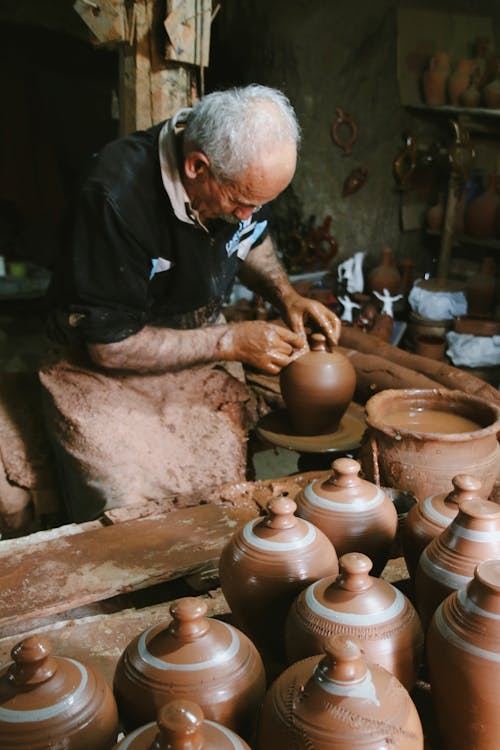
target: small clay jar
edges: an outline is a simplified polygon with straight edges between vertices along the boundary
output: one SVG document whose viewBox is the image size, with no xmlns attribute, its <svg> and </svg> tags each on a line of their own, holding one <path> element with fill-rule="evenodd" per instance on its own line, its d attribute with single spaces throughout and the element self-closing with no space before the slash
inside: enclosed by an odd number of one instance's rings
<svg viewBox="0 0 500 750">
<path fill-rule="evenodd" d="M 104 678 L 91 667 L 75 660 L 51 655 L 51 643 L 40 636 L 29 636 L 14 647 L 11 654 L 14 661 L 0 672 L 0 749 L 6 750 L 48 750 L 59 748 L 70 750 L 110 750 L 116 741 L 118 733 L 118 716 L 117 707 L 111 691 Z"/>
<path fill-rule="evenodd" d="M 449 594 L 466 585 L 473 576 L 476 565 L 484 560 L 500 558 L 500 505 L 484 500 L 468 500 L 460 505 L 456 516 L 449 526 L 426 547 L 420 556 L 415 577 L 416 606 L 421 618 L 424 630 L 426 630 L 435 611 L 439 605 Z"/>
<path fill-rule="evenodd" d="M 198 704 L 187 700 L 174 700 L 159 709 L 157 722 L 152 722 L 134 731 L 117 744 L 113 750 L 250 750 L 249 746 L 237 735 L 229 729 L 220 724 L 204 719 L 203 713 Z"/>
<path fill-rule="evenodd" d="M 496 78 L 488 83 L 483 90 L 483 95 L 485 102 L 486 107 L 492 109 L 500 109 L 500 70 Z"/>
<path fill-rule="evenodd" d="M 428 632 L 427 647 L 428 666 L 432 687 L 431 692 L 436 719 L 444 747 L 456 750 L 470 750 L 474 748 L 485 750 L 497 750 L 500 736 L 500 714 L 498 708 L 498 697 L 500 693 L 500 560 L 489 560 L 479 564 L 470 583 L 447 597 L 437 609 Z"/>
<path fill-rule="evenodd" d="M 272 748 L 331 750 L 346 748 L 354 750 L 380 750 L 393 747 L 399 750 L 423 750 L 423 735 L 421 723 L 414 705 L 407 691 L 394 676 L 380 666 L 364 659 L 358 640 L 346 635 L 336 635 L 328 641 L 325 648 L 327 656 L 314 656 L 296 663 L 283 672 L 273 684 L 266 696 L 259 722 L 256 750 L 268 750 Z"/>
<path fill-rule="evenodd" d="M 397 677 L 409 692 L 414 686 L 423 651 L 424 636 L 419 618 L 412 604 L 400 591 L 386 581 L 369 575 L 372 565 L 368 557 L 359 553 L 348 553 L 341 557 L 339 577 L 330 576 L 311 585 L 297 597 L 291 608 L 286 622 L 285 639 L 288 658 L 290 663 L 321 653 L 330 637 L 338 633 L 358 637 L 366 658 L 385 668 Z"/>
<path fill-rule="evenodd" d="M 336 350 L 327 351 L 325 335 L 315 332 L 310 338 L 310 351 L 301 356 L 282 369 L 280 375 L 281 394 L 285 403 L 292 428 L 300 435 L 316 435 L 332 433 L 338 429 L 340 422 L 352 399 L 356 384 L 356 372 L 349 359 Z"/>
<path fill-rule="evenodd" d="M 377 576 L 381 573 L 388 559 L 396 536 L 398 520 L 397 512 L 389 496 L 381 489 L 374 484 L 359 477 L 360 465 L 356 460 L 347 458 L 338 458 L 332 464 L 333 473 L 311 481 L 296 497 L 297 515 L 308 520 L 323 531 L 333 544 L 339 556 L 349 552 L 356 551 L 365 554 L 372 560 L 374 572 Z"/>
<path fill-rule="evenodd" d="M 286 497 L 272 499 L 268 506 L 269 515 L 249 522 L 235 534 L 223 550 L 220 560 L 219 573 L 221 589 L 229 605 L 235 622 L 265 654 L 285 664 L 284 629 L 286 616 L 295 597 L 312 582 L 329 575 L 336 575 L 338 571 L 338 561 L 335 549 L 324 533 L 307 521 L 294 515 L 297 503 Z"/>
<path fill-rule="evenodd" d="M 424 71 L 422 77 L 422 85 L 424 100 L 427 105 L 432 106 L 440 106 L 446 103 L 446 91 L 448 78 L 450 70 L 450 61 L 449 54 L 443 51 L 438 51 L 429 59 L 427 68 Z"/>
<path fill-rule="evenodd" d="M 402 278 L 396 266 L 396 262 L 391 247 L 385 246 L 382 251 L 382 256 L 380 264 L 369 273 L 367 281 L 367 287 L 370 292 L 377 292 L 382 295 L 386 288 L 392 296 L 397 295 L 400 291 L 402 284 Z"/>
<path fill-rule="evenodd" d="M 255 646 L 245 635 L 227 623 L 206 617 L 207 604 L 196 597 L 186 597 L 175 602 L 170 609 L 173 620 L 167 627 L 161 624 L 145 630 L 128 645 L 117 664 L 113 686 L 123 724 L 126 730 L 131 730 L 156 719 L 158 708 L 174 699 L 192 700 L 198 703 L 207 719 L 221 723 L 244 737 L 251 736 L 255 714 L 265 692 L 265 675 L 262 660 Z"/>
<path fill-rule="evenodd" d="M 418 502 L 409 512 L 402 535 L 403 551 L 410 578 L 414 578 L 420 554 L 432 540 L 446 529 L 455 517 L 461 504 L 467 499 L 481 499 L 481 483 L 479 479 L 467 474 L 459 474 L 452 478 L 453 490 L 449 493 L 441 493 L 430 496 Z"/>
<path fill-rule="evenodd" d="M 454 71 L 450 76 L 448 80 L 448 97 L 449 103 L 453 106 L 458 106 L 460 103 L 460 98 L 463 92 L 468 88 L 471 77 L 476 67 L 476 61 L 473 59 L 463 59 L 458 61 L 457 65 Z"/>
</svg>

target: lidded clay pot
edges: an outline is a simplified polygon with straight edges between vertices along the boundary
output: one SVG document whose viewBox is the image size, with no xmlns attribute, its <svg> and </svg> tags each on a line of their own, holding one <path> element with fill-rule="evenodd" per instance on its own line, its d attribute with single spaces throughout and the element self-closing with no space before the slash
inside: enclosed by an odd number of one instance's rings
<svg viewBox="0 0 500 750">
<path fill-rule="evenodd" d="M 339 458 L 332 463 L 333 474 L 312 481 L 296 496 L 297 514 L 306 519 L 322 530 L 333 544 L 339 556 L 352 551 L 364 553 L 372 560 L 375 575 L 381 573 L 388 559 L 396 536 L 398 520 L 397 512 L 392 501 L 385 492 L 374 484 L 359 477 L 360 465 L 355 459 Z"/>
<path fill-rule="evenodd" d="M 104 678 L 91 667 L 75 660 L 51 655 L 51 645 L 49 641 L 38 636 L 29 636 L 14 647 L 11 654 L 14 661 L 0 672 L 0 749 L 5 750 L 47 750 L 63 747 L 68 750 L 110 750 L 116 741 L 118 733 L 118 716 L 117 707 L 111 691 Z"/>
<path fill-rule="evenodd" d="M 280 373 L 280 383 L 281 393 L 287 409 L 290 422 L 295 432 L 300 435 L 315 435 L 333 433 L 338 429 L 339 424 L 353 397 L 356 384 L 356 372 L 349 359 L 336 350 L 327 351 L 326 337 L 318 332 L 310 336 L 310 350 L 282 369 Z"/>
<path fill-rule="evenodd" d="M 174 700 L 159 709 L 157 722 L 152 722 L 134 731 L 117 744 L 113 750 L 250 750 L 247 744 L 231 730 L 215 722 L 205 720 L 201 709 L 196 703 L 185 700 Z"/>
<path fill-rule="evenodd" d="M 322 652 L 329 638 L 338 633 L 358 637 L 366 658 L 385 668 L 397 677 L 406 689 L 411 690 L 415 682 L 422 655 L 424 638 L 419 618 L 412 604 L 400 591 L 386 581 L 369 575 L 372 565 L 368 557 L 359 553 L 348 553 L 340 558 L 340 573 L 338 577 L 330 576 L 312 584 L 298 596 L 290 609 L 286 624 L 285 639 L 288 658 L 291 663 Z"/>
<path fill-rule="evenodd" d="M 432 495 L 420 501 L 409 511 L 403 531 L 402 536 L 404 556 L 410 576 L 413 580 L 420 555 L 427 545 L 447 527 L 455 517 L 462 502 L 468 499 L 481 499 L 481 483 L 479 479 L 467 474 L 459 474 L 452 478 L 453 490 L 449 493 L 440 493 L 436 495 Z"/>
<path fill-rule="evenodd" d="M 297 508 L 295 501 L 285 497 L 277 497 L 268 503 L 268 516 L 252 520 L 236 533 L 222 551 L 219 567 L 220 586 L 231 610 L 234 620 L 262 651 L 284 661 L 285 656 L 283 636 L 286 616 L 295 597 L 312 582 L 329 575 L 336 575 L 338 571 L 338 561 L 335 549 L 325 534 L 308 521 L 293 515 Z"/>
<path fill-rule="evenodd" d="M 326 643 L 326 655 L 307 658 L 291 666 L 280 675 L 267 693 L 259 721 L 256 750 L 267 750 L 271 747 L 324 750 L 347 748 L 354 750 L 381 750 L 394 747 L 398 750 L 423 750 L 423 732 L 416 709 L 407 691 L 393 675 L 381 667 L 364 660 L 357 639 L 344 635 L 336 635 Z"/>
<path fill-rule="evenodd" d="M 468 499 L 460 505 L 456 516 L 449 526 L 426 547 L 419 558 L 415 579 L 416 606 L 425 630 L 428 626 L 432 616 L 439 604 L 452 592 L 466 585 L 473 576 L 476 565 L 485 560 L 500 558 L 500 505 L 484 500 Z"/>
<path fill-rule="evenodd" d="M 262 660 L 255 646 L 245 635 L 227 623 L 206 617 L 207 604 L 196 597 L 185 597 L 174 603 L 170 609 L 173 620 L 167 627 L 161 624 L 145 630 L 128 645 L 118 662 L 114 679 L 114 692 L 125 728 L 130 730 L 155 719 L 159 708 L 174 699 L 197 701 L 207 719 L 221 723 L 243 736 L 250 736 L 255 715 L 265 693 L 265 675 Z"/>
<path fill-rule="evenodd" d="M 484 561 L 478 565 L 473 578 L 468 585 L 449 595 L 437 609 L 428 632 L 427 647 L 427 659 L 432 688 L 431 693 L 437 722 L 445 747 L 455 750 L 469 750 L 473 748 L 484 750 L 497 750 L 500 736 L 500 714 L 498 710 L 498 697 L 500 693 L 500 559 Z"/>
</svg>

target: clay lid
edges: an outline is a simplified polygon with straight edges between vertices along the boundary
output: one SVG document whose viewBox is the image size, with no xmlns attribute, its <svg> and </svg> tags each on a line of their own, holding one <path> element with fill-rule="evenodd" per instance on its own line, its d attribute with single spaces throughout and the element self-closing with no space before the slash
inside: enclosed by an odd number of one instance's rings
<svg viewBox="0 0 500 750">
<path fill-rule="evenodd" d="M 450 519 L 453 519 L 457 514 L 459 506 L 465 501 L 470 499 L 475 500 L 481 500 L 480 492 L 482 487 L 481 481 L 477 478 L 467 474 L 458 474 L 452 478 L 452 484 L 454 489 L 448 494 L 442 493 L 427 498 L 422 504 L 422 511 L 424 516 L 430 517 L 430 520 L 447 525 Z M 444 518 L 438 518 L 441 514 Z"/>
<path fill-rule="evenodd" d="M 451 523 L 455 526 L 465 526 L 470 529 L 479 531 L 488 532 L 498 535 L 500 540 L 500 505 L 486 500 L 476 499 L 468 499 L 461 504 L 456 519 Z"/>
<path fill-rule="evenodd" d="M 267 505 L 268 515 L 263 518 L 254 519 L 246 524 L 241 532 L 245 542 L 263 552 L 280 555 L 285 551 L 304 548 L 313 543 L 319 532 L 311 523 L 294 515 L 297 508 L 296 502 L 285 496 L 280 496 L 272 499 Z"/>
<path fill-rule="evenodd" d="M 339 458 L 332 462 L 333 473 L 325 480 L 316 480 L 311 483 L 310 489 L 317 497 L 329 500 L 333 503 L 349 506 L 354 504 L 364 510 L 364 505 L 373 503 L 377 504 L 387 497 L 383 491 L 374 484 L 359 477 L 361 467 L 358 461 L 348 458 Z"/>
<path fill-rule="evenodd" d="M 473 578 L 467 587 L 467 597 L 480 609 L 500 617 L 500 559 L 492 559 L 479 563 L 476 567 Z"/>
</svg>

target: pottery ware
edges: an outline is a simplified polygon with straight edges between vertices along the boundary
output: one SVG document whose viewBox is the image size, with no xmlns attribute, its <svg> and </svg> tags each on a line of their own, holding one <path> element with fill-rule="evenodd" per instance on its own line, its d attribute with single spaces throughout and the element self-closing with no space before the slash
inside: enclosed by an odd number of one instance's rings
<svg viewBox="0 0 500 750">
<path fill-rule="evenodd" d="M 425 630 L 428 626 L 434 612 L 440 603 L 452 592 L 466 585 L 473 576 L 476 565 L 484 560 L 500 558 L 500 505 L 488 501 L 471 499 L 464 501 L 460 506 L 456 516 L 449 526 L 426 547 L 419 558 L 415 580 L 416 606 L 419 613 Z"/>
<path fill-rule="evenodd" d="M 117 744 L 113 750 L 250 750 L 249 746 L 231 730 L 218 723 L 205 720 L 200 706 L 192 701 L 182 700 L 174 700 L 159 709 L 157 722 L 152 722 L 134 731 Z"/>
<path fill-rule="evenodd" d="M 382 249 L 382 255 L 380 264 L 369 273 L 367 281 L 367 287 L 370 292 L 377 292 L 384 295 L 384 289 L 388 290 L 391 296 L 395 296 L 400 292 L 402 284 L 402 278 L 396 266 L 396 262 L 391 248 L 387 246 Z"/>
<path fill-rule="evenodd" d="M 118 734 L 118 716 L 117 707 L 111 691 L 103 677 L 91 667 L 79 661 L 51 655 L 51 642 L 39 636 L 29 636 L 14 647 L 11 653 L 14 662 L 0 671 L 0 750 L 54 750 L 59 747 L 68 750 L 110 750 L 116 741 Z"/>
<path fill-rule="evenodd" d="M 432 685 L 431 693 L 444 750 L 498 750 L 500 731 L 500 715 L 498 703 L 500 692 L 500 559 L 484 561 L 478 565 L 473 578 L 468 585 L 449 595 L 437 609 L 428 632 L 428 667 Z"/>
<path fill-rule="evenodd" d="M 356 551 L 365 554 L 372 560 L 374 572 L 377 576 L 381 573 L 388 559 L 396 536 L 398 519 L 395 507 L 388 495 L 379 487 L 359 477 L 360 465 L 355 459 L 339 458 L 332 463 L 332 473 L 312 481 L 295 497 L 298 515 L 308 520 L 323 531 L 333 544 L 339 556 L 349 552 Z"/>
<path fill-rule="evenodd" d="M 366 658 L 385 668 L 397 677 L 409 692 L 414 686 L 422 655 L 424 638 L 420 620 L 412 604 L 400 591 L 386 581 L 369 575 L 372 565 L 368 557 L 359 553 L 348 553 L 340 558 L 340 575 L 330 576 L 312 584 L 298 596 L 291 608 L 287 619 L 285 637 L 289 663 L 323 652 L 326 643 L 331 636 L 338 633 L 358 637 Z"/>
<path fill-rule="evenodd" d="M 256 750 L 268 750 L 274 748 L 301 750 L 410 750 L 423 750 L 423 732 L 416 709 L 407 691 L 395 677 L 386 670 L 364 659 L 357 639 L 344 635 L 336 635 L 326 643 L 326 655 L 311 657 L 296 663 L 283 672 L 268 691 L 259 722 Z"/>
<path fill-rule="evenodd" d="M 249 521 L 241 530 L 237 531 L 222 552 L 219 568 L 220 585 L 236 623 L 266 655 L 285 663 L 284 630 L 286 616 L 295 597 L 311 583 L 328 575 L 338 574 L 338 561 L 334 547 L 325 534 L 310 522 L 294 515 L 297 505 L 288 497 L 276 497 L 268 505 L 268 516 Z"/>
<path fill-rule="evenodd" d="M 438 51 L 430 57 L 427 67 L 424 71 L 422 77 L 422 83 L 423 95 L 425 103 L 430 106 L 439 106 L 445 104 L 446 100 L 446 94 L 447 82 L 450 70 L 450 58 L 449 54 L 443 51 Z"/>
<path fill-rule="evenodd" d="M 175 602 L 171 607 L 172 622 L 167 626 L 161 624 L 145 630 L 128 645 L 118 662 L 114 679 L 114 690 L 123 724 L 128 731 L 156 719 L 159 708 L 174 699 L 191 700 L 199 704 L 206 718 L 223 724 L 244 737 L 250 737 L 256 712 L 265 692 L 265 675 L 262 660 L 256 648 L 246 636 L 231 625 L 205 616 L 207 607 L 205 602 L 194 597 L 186 597 Z"/>
</svg>

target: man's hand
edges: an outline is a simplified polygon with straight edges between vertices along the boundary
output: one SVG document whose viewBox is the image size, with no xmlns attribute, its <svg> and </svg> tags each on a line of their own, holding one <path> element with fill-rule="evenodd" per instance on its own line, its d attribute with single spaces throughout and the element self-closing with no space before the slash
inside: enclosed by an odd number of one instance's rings
<svg viewBox="0 0 500 750">
<path fill-rule="evenodd" d="M 292 361 L 301 353 L 305 345 L 305 336 L 294 332 L 281 325 L 277 325 L 263 321 L 247 321 L 230 325 L 219 341 L 219 347 L 220 358 L 224 360 L 237 360 L 268 373 L 275 374 L 279 373 L 281 369 Z"/>
<path fill-rule="evenodd" d="M 309 320 L 315 322 L 326 336 L 331 345 L 336 346 L 340 337 L 341 327 L 341 323 L 339 319 L 336 315 L 320 302 L 302 296 L 293 290 L 282 298 L 282 307 L 283 315 L 285 320 L 293 331 L 301 336 L 304 344 L 306 343 L 305 323 Z"/>
</svg>

